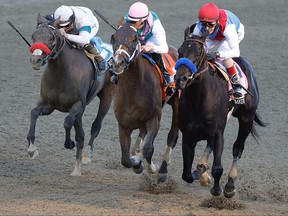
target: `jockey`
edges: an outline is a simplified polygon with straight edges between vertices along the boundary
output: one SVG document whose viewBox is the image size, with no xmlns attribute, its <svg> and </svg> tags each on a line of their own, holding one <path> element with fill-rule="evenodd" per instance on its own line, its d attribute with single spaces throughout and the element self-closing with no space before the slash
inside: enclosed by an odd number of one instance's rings
<svg viewBox="0 0 288 216">
<path fill-rule="evenodd" d="M 242 98 L 241 88 L 237 84 L 239 80 L 238 78 L 237 71 L 232 59 L 234 57 L 239 57 L 240 55 L 239 43 L 241 42 L 244 37 L 244 26 L 240 21 L 238 17 L 228 10 L 220 9 L 213 3 L 207 3 L 202 5 L 198 13 L 198 21 L 196 26 L 193 31 L 193 34 L 201 36 L 205 31 L 209 31 L 209 34 L 205 42 L 207 50 L 207 60 L 213 60 L 219 58 L 223 60 L 223 63 L 226 68 L 228 73 L 231 77 L 231 81 L 234 92 L 233 94 L 235 98 Z M 215 46 L 217 47 L 217 52 L 208 52 Z"/>
<path fill-rule="evenodd" d="M 160 53 L 167 53 L 169 48 L 166 39 L 166 34 L 164 29 L 159 18 L 155 12 L 149 10 L 147 5 L 141 2 L 136 2 L 130 6 L 128 13 L 124 16 L 125 22 L 134 23 L 140 20 L 142 21 L 142 27 L 138 30 L 138 34 L 141 45 L 142 51 L 150 53 L 150 54 L 160 69 L 163 75 L 164 79 L 164 85 L 167 86 L 173 81 L 166 69 Z"/>
<path fill-rule="evenodd" d="M 60 19 L 60 31 L 62 35 L 70 41 L 76 43 L 82 47 L 90 53 L 95 55 L 95 59 L 98 64 L 99 71 L 105 70 L 105 62 L 102 56 L 98 52 L 94 46 L 89 42 L 97 33 L 99 29 L 99 24 L 97 18 L 93 14 L 93 13 L 89 8 L 77 6 L 69 6 L 63 5 L 58 7 L 54 13 L 54 19 Z M 72 34 L 76 29 L 77 33 Z"/>
</svg>

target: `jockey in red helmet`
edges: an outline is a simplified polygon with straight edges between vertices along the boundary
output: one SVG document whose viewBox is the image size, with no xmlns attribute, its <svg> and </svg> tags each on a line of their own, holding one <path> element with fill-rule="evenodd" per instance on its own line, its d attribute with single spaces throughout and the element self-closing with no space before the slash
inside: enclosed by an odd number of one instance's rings
<svg viewBox="0 0 288 216">
<path fill-rule="evenodd" d="M 239 57 L 240 55 L 239 43 L 241 42 L 244 37 L 244 26 L 236 15 L 229 11 L 228 10 L 220 9 L 213 3 L 207 3 L 202 5 L 198 13 L 198 21 L 196 26 L 193 31 L 193 34 L 201 36 L 205 31 L 210 32 L 205 42 L 207 49 L 207 58 L 210 60 L 218 58 L 222 59 L 227 71 L 232 78 L 231 80 L 234 92 L 233 94 L 235 98 L 242 98 L 241 88 L 234 84 L 238 83 L 238 77 L 237 72 L 232 59 L 234 57 Z M 217 47 L 217 52 L 209 52 L 215 46 Z"/>
</svg>

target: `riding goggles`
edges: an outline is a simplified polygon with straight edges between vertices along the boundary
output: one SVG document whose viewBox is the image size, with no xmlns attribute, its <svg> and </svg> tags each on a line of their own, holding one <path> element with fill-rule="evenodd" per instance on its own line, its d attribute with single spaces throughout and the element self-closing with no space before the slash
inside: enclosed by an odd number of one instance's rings
<svg viewBox="0 0 288 216">
<path fill-rule="evenodd" d="M 216 22 L 200 22 L 202 27 L 207 28 L 205 27 L 209 27 L 210 28 L 215 26 L 216 24 Z"/>
</svg>

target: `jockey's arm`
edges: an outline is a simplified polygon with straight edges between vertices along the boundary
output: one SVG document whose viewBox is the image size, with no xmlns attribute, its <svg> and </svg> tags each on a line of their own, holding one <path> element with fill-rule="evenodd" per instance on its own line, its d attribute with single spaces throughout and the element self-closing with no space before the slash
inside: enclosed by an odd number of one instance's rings
<svg viewBox="0 0 288 216">
<path fill-rule="evenodd" d="M 166 40 L 166 34 L 164 29 L 159 19 L 157 20 L 154 21 L 153 31 L 152 29 L 153 36 L 147 40 L 146 44 L 144 45 L 153 45 L 154 47 L 153 52 L 158 53 L 167 53 L 169 48 Z"/>
<path fill-rule="evenodd" d="M 83 46 L 86 44 L 89 44 L 90 42 L 91 37 L 90 33 L 91 31 L 91 27 L 89 26 L 85 26 L 81 28 L 80 27 L 79 33 L 78 35 L 68 34 L 67 34 L 66 38 L 70 41 L 77 43 Z"/>
<path fill-rule="evenodd" d="M 227 41 L 229 48 L 229 50 L 221 51 L 219 51 L 220 57 L 225 59 L 235 57 L 239 57 L 240 55 L 239 43 L 240 43 L 237 32 L 235 26 L 236 25 L 227 25 L 223 34 L 225 36 L 225 40 Z"/>
</svg>

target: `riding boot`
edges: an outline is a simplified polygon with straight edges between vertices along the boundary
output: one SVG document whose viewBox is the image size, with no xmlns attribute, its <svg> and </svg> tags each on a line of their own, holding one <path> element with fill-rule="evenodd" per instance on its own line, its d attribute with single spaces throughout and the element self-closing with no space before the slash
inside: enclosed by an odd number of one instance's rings
<svg viewBox="0 0 288 216">
<path fill-rule="evenodd" d="M 151 53 L 151 55 L 153 59 L 156 63 L 160 69 L 160 70 L 162 73 L 164 80 L 164 86 L 168 86 L 171 82 L 171 79 L 169 74 L 166 69 L 164 65 L 164 62 L 163 62 L 161 54 L 157 53 Z"/>
<path fill-rule="evenodd" d="M 231 77 L 231 82 L 233 90 L 233 96 L 236 98 L 242 98 L 243 96 L 242 92 L 241 94 L 241 89 L 242 89 L 239 84 L 239 80 L 237 72 L 235 66 L 233 65 L 232 67 L 228 68 L 227 67 L 227 71 Z"/>
<path fill-rule="evenodd" d="M 104 59 L 103 58 L 100 54 L 92 44 L 89 44 L 84 47 L 86 51 L 87 51 L 92 54 L 96 56 L 94 58 L 98 65 L 98 67 L 100 71 L 100 72 L 105 71 L 106 68 Z"/>
</svg>

